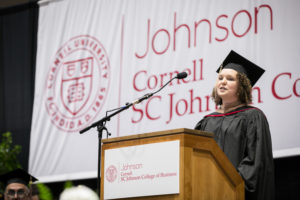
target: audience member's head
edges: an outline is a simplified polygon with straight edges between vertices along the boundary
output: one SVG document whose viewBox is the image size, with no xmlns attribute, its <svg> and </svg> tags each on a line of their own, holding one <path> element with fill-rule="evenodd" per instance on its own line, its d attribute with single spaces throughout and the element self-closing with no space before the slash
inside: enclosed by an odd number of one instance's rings
<svg viewBox="0 0 300 200">
<path fill-rule="evenodd" d="M 31 195 L 31 200 L 39 200 L 40 199 L 39 196 L 39 192 L 38 188 L 36 184 L 33 184 L 31 187 L 32 190 Z"/>
<path fill-rule="evenodd" d="M 59 200 L 99 200 L 99 198 L 95 192 L 89 188 L 83 185 L 81 185 L 74 187 L 65 189 L 61 194 Z"/>
<path fill-rule="evenodd" d="M 7 200 L 17 200 L 15 199 L 22 200 L 30 200 L 30 187 L 29 185 L 33 182 L 37 180 L 37 179 L 29 174 L 25 171 L 21 169 L 18 169 L 11 171 L 0 176 L 0 181 L 3 182 L 4 186 L 5 186 L 4 193 L 4 199 Z"/>
</svg>

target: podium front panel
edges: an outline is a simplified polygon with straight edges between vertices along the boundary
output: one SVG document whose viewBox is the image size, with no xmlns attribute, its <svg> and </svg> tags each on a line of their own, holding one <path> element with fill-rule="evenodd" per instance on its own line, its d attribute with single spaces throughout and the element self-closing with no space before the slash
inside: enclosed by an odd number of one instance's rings
<svg viewBox="0 0 300 200">
<path fill-rule="evenodd" d="M 104 167 L 105 171 L 104 180 L 104 199 L 115 199 L 129 197 L 150 196 L 159 195 L 174 194 L 179 193 L 179 156 L 180 158 L 179 149 L 179 140 L 172 141 L 139 145 L 105 150 L 104 154 L 105 156 Z"/>
</svg>

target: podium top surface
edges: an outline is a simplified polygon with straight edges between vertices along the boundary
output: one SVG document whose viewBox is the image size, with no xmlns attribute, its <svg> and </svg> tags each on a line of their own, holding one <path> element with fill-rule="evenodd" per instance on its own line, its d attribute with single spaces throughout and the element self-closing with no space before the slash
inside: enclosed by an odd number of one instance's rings
<svg viewBox="0 0 300 200">
<path fill-rule="evenodd" d="M 108 143 L 110 143 L 124 141 L 139 139 L 147 138 L 164 136 L 171 135 L 180 134 L 184 133 L 185 134 L 189 134 L 193 135 L 209 137 L 213 137 L 213 133 L 207 132 L 191 129 L 184 128 L 180 128 L 178 129 L 174 129 L 161 131 L 145 133 L 141 134 L 130 135 L 126 136 L 103 139 L 102 142 L 103 144 Z"/>
</svg>

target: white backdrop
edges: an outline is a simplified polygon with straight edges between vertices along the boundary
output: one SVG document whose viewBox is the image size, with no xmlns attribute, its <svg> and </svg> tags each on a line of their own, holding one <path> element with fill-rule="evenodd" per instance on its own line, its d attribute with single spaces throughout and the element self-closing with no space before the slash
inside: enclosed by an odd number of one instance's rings
<svg viewBox="0 0 300 200">
<path fill-rule="evenodd" d="M 158 94 L 112 118 L 106 125 L 113 137 L 178 128 L 194 128 L 195 124 L 205 115 L 214 111 L 215 106 L 209 97 L 216 78 L 216 69 L 229 52 L 232 49 L 264 68 L 266 72 L 258 82 L 253 92 L 253 104 L 264 111 L 269 121 L 272 137 L 274 157 L 300 155 L 300 121 L 298 116 L 300 105 L 300 38 L 300 12 L 300 2 L 296 0 L 271 0 L 267 1 L 249 0 L 240 1 L 236 0 L 217 1 L 207 0 L 66 0 L 57 1 L 53 0 L 40 2 L 35 96 L 31 136 L 29 170 L 42 181 L 48 181 L 96 177 L 98 136 L 95 128 L 83 134 L 79 134 L 79 130 L 104 117 L 107 111 L 124 105 L 147 93 L 156 91 L 179 72 L 186 71 L 190 75 L 182 81 L 175 80 Z"/>
</svg>

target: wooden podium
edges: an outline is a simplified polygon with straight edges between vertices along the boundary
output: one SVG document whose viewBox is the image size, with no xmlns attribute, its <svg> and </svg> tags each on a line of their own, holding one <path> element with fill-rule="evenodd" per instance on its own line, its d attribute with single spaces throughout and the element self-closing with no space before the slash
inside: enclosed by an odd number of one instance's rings
<svg viewBox="0 0 300 200">
<path fill-rule="evenodd" d="M 244 200 L 244 182 L 234 167 L 214 140 L 212 133 L 182 128 L 183 129 L 178 129 L 141 134 L 107 139 L 103 139 L 101 169 L 101 177 L 104 177 L 104 172 L 105 150 L 131 146 L 155 143 L 178 140 L 180 141 L 180 166 L 179 187 L 180 193 L 176 194 L 153 196 L 126 198 L 121 199 L 136 199 L 151 200 L 155 199 L 164 200 Z M 103 178 L 101 178 L 101 195 L 100 199 L 103 199 L 104 183 Z"/>
</svg>

